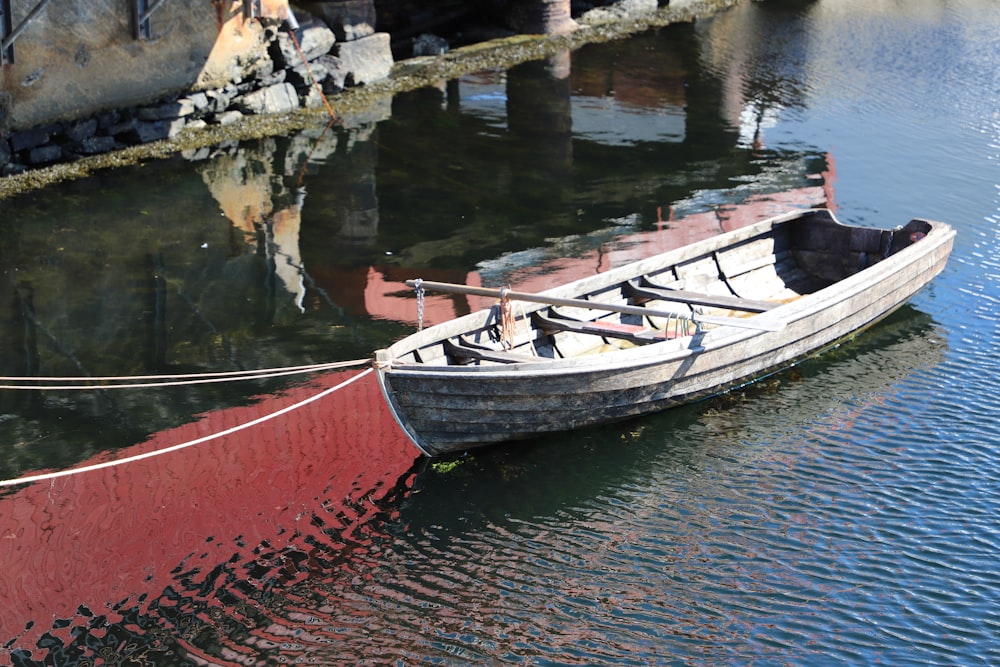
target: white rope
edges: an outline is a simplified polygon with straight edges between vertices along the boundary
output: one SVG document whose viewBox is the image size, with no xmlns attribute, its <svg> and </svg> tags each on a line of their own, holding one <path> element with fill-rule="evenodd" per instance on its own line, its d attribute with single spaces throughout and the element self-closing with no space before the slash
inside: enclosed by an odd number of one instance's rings
<svg viewBox="0 0 1000 667">
<path fill-rule="evenodd" d="M 372 372 L 373 368 L 369 368 L 357 375 L 335 386 L 324 390 L 313 396 L 264 416 L 219 432 L 176 445 L 129 457 L 78 468 L 66 469 L 60 471 L 0 481 L 0 487 L 11 486 L 53 479 L 60 477 L 84 473 L 134 462 L 176 451 L 247 429 L 307 405 L 351 384 Z"/>
<path fill-rule="evenodd" d="M 355 366 L 370 363 L 369 358 L 351 361 L 246 371 L 236 371 L 196 374 L 155 375 L 135 376 L 62 377 L 0 376 L 0 382 L 24 382 L 43 383 L 72 381 L 76 384 L 51 385 L 21 384 L 0 384 L 0 389 L 45 391 L 58 390 L 98 390 L 124 388 L 140 388 L 181 386 L 210 383 L 253 380 L 330 370 Z M 110 382 L 115 384 L 81 384 L 84 382 Z M 138 380 L 155 380 L 152 382 L 138 382 Z"/>
</svg>

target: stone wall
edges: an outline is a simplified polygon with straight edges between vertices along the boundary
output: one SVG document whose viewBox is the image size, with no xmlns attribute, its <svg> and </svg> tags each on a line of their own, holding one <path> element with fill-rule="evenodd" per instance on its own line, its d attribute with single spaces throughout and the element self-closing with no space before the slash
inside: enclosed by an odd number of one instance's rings
<svg viewBox="0 0 1000 667">
<path fill-rule="evenodd" d="M 3 64 L 0 94 L 0 177 L 176 136 L 184 130 L 235 124 L 245 116 L 321 108 L 327 96 L 388 77 L 393 67 L 393 41 L 412 41 L 412 52 L 443 54 L 455 43 L 468 42 L 471 23 L 500 21 L 480 34 L 528 32 L 562 35 L 581 28 L 628 21 L 668 4 L 666 0 L 430 0 L 419 17 L 401 10 L 415 5 L 415 0 L 297 0 L 290 10 L 288 0 L 258 0 L 251 18 L 244 15 L 243 4 L 254 0 L 163 0 L 151 17 L 149 38 L 133 38 L 127 0 L 38 0 L 11 0 L 15 23 L 41 4 L 43 8 L 14 44 L 14 62 Z M 700 1 L 704 5 L 721 8 L 739 0 Z M 670 7 L 697 4 L 692 0 L 671 0 Z"/>
<path fill-rule="evenodd" d="M 79 56 L 73 64 L 37 64 L 59 56 L 55 47 L 44 53 L 26 34 L 15 43 L 15 63 L 4 66 L 4 88 L 0 95 L 0 176 L 170 137 L 190 128 L 237 123 L 246 114 L 284 113 L 301 108 L 320 108 L 326 95 L 387 77 L 393 64 L 387 34 L 376 33 L 373 26 L 362 27 L 366 19 L 347 12 L 331 18 L 333 25 L 299 9 L 290 14 L 285 0 L 264 3 L 263 14 L 246 21 L 239 10 L 222 17 L 210 2 L 169 0 L 153 16 L 154 40 L 123 41 L 119 33 L 127 28 L 128 16 L 115 16 L 110 10 L 114 0 L 94 0 L 94 6 L 84 2 L 94 29 L 76 28 L 81 40 L 75 49 Z M 57 23 L 43 21 L 29 29 L 65 30 L 69 26 L 64 16 Z M 94 67 L 86 76 L 75 70 Z"/>
</svg>

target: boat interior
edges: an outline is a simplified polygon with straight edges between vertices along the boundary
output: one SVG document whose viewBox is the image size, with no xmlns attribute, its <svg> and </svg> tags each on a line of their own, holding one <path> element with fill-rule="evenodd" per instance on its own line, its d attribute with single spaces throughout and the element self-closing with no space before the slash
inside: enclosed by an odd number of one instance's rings
<svg viewBox="0 0 1000 667">
<path fill-rule="evenodd" d="M 878 262 L 922 237 L 931 227 L 919 220 L 896 232 L 839 225 L 828 211 L 813 211 L 790 224 L 777 225 L 758 236 L 693 257 L 689 257 L 658 270 L 576 297 L 594 303 L 594 307 L 575 307 L 518 302 L 496 303 L 480 328 L 432 342 L 397 357 L 397 361 L 410 364 L 490 366 L 531 363 L 596 354 L 671 340 L 679 347 L 687 347 L 700 330 L 719 324 L 703 323 L 702 318 L 732 318 L 733 323 L 762 314 L 828 286 Z M 599 304 L 645 308 L 650 313 L 624 313 L 603 311 Z"/>
</svg>

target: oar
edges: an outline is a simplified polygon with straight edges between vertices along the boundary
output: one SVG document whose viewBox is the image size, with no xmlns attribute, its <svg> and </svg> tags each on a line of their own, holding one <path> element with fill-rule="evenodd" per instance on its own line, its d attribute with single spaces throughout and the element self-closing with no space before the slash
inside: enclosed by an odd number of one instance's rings
<svg viewBox="0 0 1000 667">
<path fill-rule="evenodd" d="M 762 319 L 758 316 L 747 318 L 683 314 L 658 310 L 639 306 L 621 305 L 578 299 L 556 297 L 530 293 L 420 280 L 407 280 L 406 284 L 411 287 L 420 287 L 427 290 L 449 293 L 500 298 L 503 292 L 509 299 L 559 306 L 576 307 L 643 316 L 671 318 L 684 318 L 703 323 L 744 328 L 763 331 L 779 331 L 785 326 L 784 322 Z"/>
</svg>

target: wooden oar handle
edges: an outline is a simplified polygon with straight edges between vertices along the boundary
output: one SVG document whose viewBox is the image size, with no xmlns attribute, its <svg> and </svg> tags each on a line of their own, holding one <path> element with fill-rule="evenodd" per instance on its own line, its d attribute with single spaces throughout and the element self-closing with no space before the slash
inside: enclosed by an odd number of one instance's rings
<svg viewBox="0 0 1000 667">
<path fill-rule="evenodd" d="M 503 295 L 511 299 L 556 306 L 575 307 L 643 316 L 686 319 L 704 323 L 738 327 L 763 331 L 777 331 L 784 327 L 784 322 L 762 319 L 758 316 L 747 318 L 738 318 L 683 314 L 630 305 L 605 303 L 580 299 L 566 298 L 514 291 L 421 280 L 407 280 L 406 284 L 411 287 L 419 285 L 422 289 L 455 294 L 482 296 L 499 298 Z"/>
</svg>

